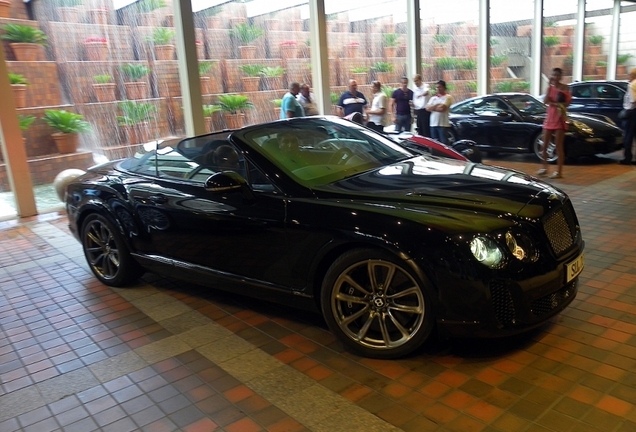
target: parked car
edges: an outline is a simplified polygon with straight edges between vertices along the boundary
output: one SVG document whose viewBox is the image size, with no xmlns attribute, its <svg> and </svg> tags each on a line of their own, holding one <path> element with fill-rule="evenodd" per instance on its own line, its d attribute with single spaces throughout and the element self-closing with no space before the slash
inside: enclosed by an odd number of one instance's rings
<svg viewBox="0 0 636 432">
<path fill-rule="evenodd" d="M 391 359 L 413 352 L 435 332 L 443 336 L 501 336 L 519 333 L 541 325 L 570 304 L 576 295 L 578 277 L 584 265 L 584 243 L 573 205 L 565 192 L 521 172 L 461 160 L 414 153 L 387 138 L 360 125 L 334 117 L 313 117 L 279 121 L 164 143 L 130 158 L 94 167 L 68 185 L 65 193 L 70 229 L 81 243 L 88 264 L 97 279 L 110 286 L 126 286 L 148 271 L 321 313 L 332 331 L 348 349 L 365 356 Z"/>
<path fill-rule="evenodd" d="M 546 116 L 547 107 L 542 101 L 526 93 L 502 93 L 472 98 L 453 105 L 450 110 L 451 132 L 451 141 L 466 139 L 474 141 L 477 147 L 484 151 L 495 152 L 535 153 L 540 160 L 543 148 L 542 125 Z M 564 140 L 566 157 L 571 158 L 611 153 L 622 148 L 622 130 L 614 124 L 600 119 L 575 113 L 569 113 L 570 124 Z M 555 145 L 552 141 L 548 146 L 548 160 L 553 163 L 557 158 Z"/>
<path fill-rule="evenodd" d="M 608 117 L 617 124 L 621 124 L 618 118 L 618 113 L 623 107 L 623 98 L 629 82 L 625 80 L 597 80 L 593 81 L 574 82 L 569 84 L 572 95 L 572 99 L 571 103 L 568 107 L 568 111 L 586 114 L 599 114 Z"/>
</svg>

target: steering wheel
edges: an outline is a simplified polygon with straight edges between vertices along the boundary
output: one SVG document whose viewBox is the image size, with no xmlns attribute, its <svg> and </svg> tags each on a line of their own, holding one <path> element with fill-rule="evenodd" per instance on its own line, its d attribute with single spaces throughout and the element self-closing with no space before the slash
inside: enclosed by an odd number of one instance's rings
<svg viewBox="0 0 636 432">
<path fill-rule="evenodd" d="M 350 157 L 354 155 L 353 151 L 347 148 L 342 148 L 338 150 L 330 157 L 329 162 L 329 164 L 333 164 L 342 165 L 346 164 Z"/>
</svg>

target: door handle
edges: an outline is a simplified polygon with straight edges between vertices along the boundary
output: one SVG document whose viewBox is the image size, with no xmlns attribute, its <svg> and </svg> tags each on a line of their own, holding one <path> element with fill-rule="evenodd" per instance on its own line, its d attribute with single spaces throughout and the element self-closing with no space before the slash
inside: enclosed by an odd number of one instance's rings
<svg viewBox="0 0 636 432">
<path fill-rule="evenodd" d="M 151 195 L 147 197 L 148 201 L 150 201 L 156 204 L 162 204 L 168 201 L 166 197 L 164 195 L 160 194 L 158 195 Z"/>
</svg>

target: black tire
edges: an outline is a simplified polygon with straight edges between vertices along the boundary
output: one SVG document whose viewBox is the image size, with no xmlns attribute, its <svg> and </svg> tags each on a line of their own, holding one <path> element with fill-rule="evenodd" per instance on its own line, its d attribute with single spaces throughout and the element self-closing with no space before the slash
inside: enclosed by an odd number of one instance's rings
<svg viewBox="0 0 636 432">
<path fill-rule="evenodd" d="M 451 127 L 446 129 L 446 133 L 447 131 L 447 141 L 448 139 L 447 145 L 452 146 L 455 142 L 459 141 L 458 135 L 456 131 Z"/>
<path fill-rule="evenodd" d="M 481 152 L 471 141 L 470 143 L 463 140 L 461 140 L 452 145 L 452 148 L 456 151 L 460 153 L 464 156 L 469 160 L 476 163 L 482 163 L 482 157 Z"/>
<path fill-rule="evenodd" d="M 92 214 L 86 218 L 82 226 L 81 239 L 84 254 L 91 270 L 98 279 L 104 284 L 115 287 L 121 287 L 136 281 L 144 272 L 137 262 L 133 259 L 123 238 L 113 223 L 103 216 L 98 214 Z"/>
<path fill-rule="evenodd" d="M 421 346 L 431 334 L 434 324 L 431 299 L 426 286 L 403 262 L 389 254 L 378 250 L 358 249 L 344 253 L 330 267 L 323 282 L 321 293 L 321 305 L 324 317 L 330 329 L 343 343 L 350 350 L 362 356 L 387 359 L 405 356 Z"/>
</svg>

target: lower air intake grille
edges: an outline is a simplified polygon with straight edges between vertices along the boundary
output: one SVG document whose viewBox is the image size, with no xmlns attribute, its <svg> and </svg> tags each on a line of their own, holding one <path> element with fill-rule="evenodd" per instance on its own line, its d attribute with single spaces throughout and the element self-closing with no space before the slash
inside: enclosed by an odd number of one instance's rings
<svg viewBox="0 0 636 432">
<path fill-rule="evenodd" d="M 557 308 L 575 294 L 575 282 L 572 282 L 558 291 L 535 300 L 530 305 L 532 314 L 539 317 L 548 313 Z"/>
<path fill-rule="evenodd" d="M 490 284 L 491 298 L 496 317 L 502 326 L 507 327 L 516 324 L 516 314 L 512 298 L 510 292 L 504 283 L 500 281 L 492 281 Z"/>
</svg>

